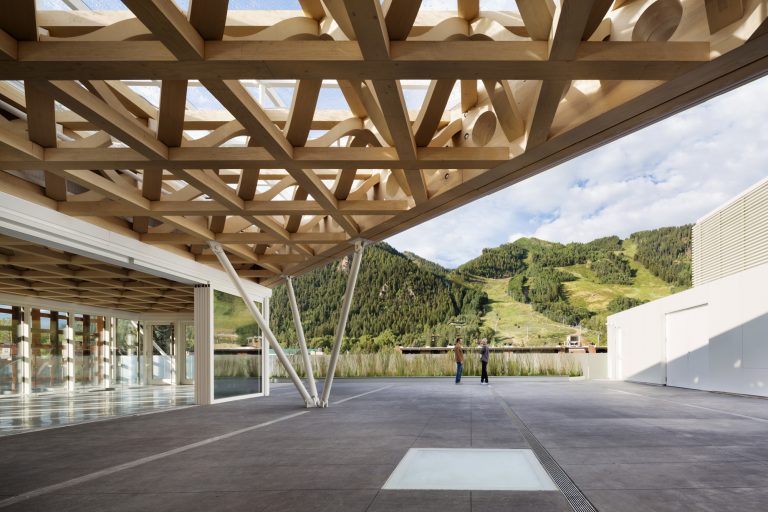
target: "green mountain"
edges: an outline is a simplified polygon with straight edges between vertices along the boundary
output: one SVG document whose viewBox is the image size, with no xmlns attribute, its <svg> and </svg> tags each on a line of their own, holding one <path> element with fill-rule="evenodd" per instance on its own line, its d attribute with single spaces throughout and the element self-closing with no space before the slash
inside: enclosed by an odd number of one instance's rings
<svg viewBox="0 0 768 512">
<path fill-rule="evenodd" d="M 596 341 L 605 341 L 605 320 L 608 315 L 672 293 L 690 285 L 690 239 L 691 225 L 637 232 L 624 240 L 614 236 L 601 238 L 587 243 L 560 244 L 532 238 L 525 238 L 493 248 L 484 249 L 481 255 L 452 270 L 408 252 L 401 253 L 383 242 L 367 248 L 363 260 L 347 329 L 344 350 L 375 351 L 398 344 L 411 345 L 445 345 L 457 334 L 467 338 L 488 337 L 499 343 L 542 345 L 558 344 L 568 334 L 579 332 Z M 309 345 L 320 347 L 331 346 L 348 272 L 350 257 L 300 276 L 294 283 Z M 285 290 L 282 286 L 275 289 L 272 302 L 272 325 L 279 339 L 291 345 L 296 339 Z"/>
<path fill-rule="evenodd" d="M 475 334 L 480 332 L 480 319 L 485 310 L 488 296 L 479 288 L 466 285 L 448 278 L 448 271 L 436 264 L 415 256 L 401 253 L 385 243 L 379 243 L 365 249 L 347 328 L 346 348 L 357 348 L 375 350 L 398 342 L 423 344 L 434 337 L 444 343 L 454 332 L 448 322 L 460 321 Z M 348 274 L 351 257 L 314 270 L 296 279 L 294 285 L 308 343 L 313 346 L 327 347 L 331 345 Z M 278 338 L 289 343 L 296 339 L 285 288 L 281 286 L 274 290 L 271 306 L 273 328 Z"/>
</svg>

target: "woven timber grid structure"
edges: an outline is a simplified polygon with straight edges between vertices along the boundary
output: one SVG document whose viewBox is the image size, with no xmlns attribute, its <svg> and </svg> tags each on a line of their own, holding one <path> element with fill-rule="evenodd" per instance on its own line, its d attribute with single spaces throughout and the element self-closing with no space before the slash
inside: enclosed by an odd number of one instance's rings
<svg viewBox="0 0 768 512">
<path fill-rule="evenodd" d="M 413 0 L 300 0 L 301 11 L 234 10 L 235 0 L 190 0 L 185 14 L 174 0 L 123 0 L 124 10 L 90 11 L 85 0 L 61 0 L 70 10 L 41 10 L 34 0 L 1 0 L 0 15 L 0 190 L 215 266 L 207 241 L 220 241 L 241 276 L 269 286 L 352 251 L 354 239 L 379 240 L 543 170 L 759 76 L 768 71 L 768 0 L 508 0 L 508 11 L 481 11 L 479 0 L 445 1 L 440 10 L 427 9 Z M 90 279 L 112 279 L 97 262 L 77 267 L 76 256 L 52 253 L 32 258 L 35 248 L 20 244 L 0 257 L 4 276 L 33 291 L 52 266 L 67 278 L 90 268 Z M 190 107 L 192 95 L 208 97 L 217 108 Z M 323 108 L 323 94 L 339 97 L 333 109 Z M 288 101 L 280 100 L 280 88 L 289 90 Z"/>
</svg>

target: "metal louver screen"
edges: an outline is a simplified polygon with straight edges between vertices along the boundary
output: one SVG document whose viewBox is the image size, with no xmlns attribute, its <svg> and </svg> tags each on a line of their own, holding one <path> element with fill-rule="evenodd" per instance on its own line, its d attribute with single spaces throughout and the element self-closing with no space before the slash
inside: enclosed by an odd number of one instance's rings
<svg viewBox="0 0 768 512">
<path fill-rule="evenodd" d="M 718 210 L 699 220 L 693 228 L 693 282 L 695 286 L 739 272 L 758 265 L 768 263 L 768 180 L 767 178 Z"/>
</svg>

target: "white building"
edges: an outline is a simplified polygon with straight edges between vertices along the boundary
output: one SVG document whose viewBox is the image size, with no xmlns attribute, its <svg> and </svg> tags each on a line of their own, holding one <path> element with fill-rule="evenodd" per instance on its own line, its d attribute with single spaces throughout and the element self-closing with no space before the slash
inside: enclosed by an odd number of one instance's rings
<svg viewBox="0 0 768 512">
<path fill-rule="evenodd" d="M 693 288 L 676 294 L 608 317 L 609 375 L 614 379 L 706 390 L 768 396 L 768 179 L 765 179 L 716 210 L 698 220 L 693 229 Z"/>
</svg>

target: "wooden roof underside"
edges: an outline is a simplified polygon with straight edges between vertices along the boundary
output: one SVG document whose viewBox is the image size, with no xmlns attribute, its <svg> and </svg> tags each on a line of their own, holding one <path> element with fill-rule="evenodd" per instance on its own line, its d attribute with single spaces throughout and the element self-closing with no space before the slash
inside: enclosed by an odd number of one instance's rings
<svg viewBox="0 0 768 512">
<path fill-rule="evenodd" d="M 0 175 L 0 189 L 189 257 L 216 264 L 205 242 L 214 239 L 223 244 L 241 275 L 271 287 L 285 274 L 298 274 L 350 251 L 353 239 L 379 240 L 518 181 L 767 72 L 768 67 L 767 0 L 516 0 L 517 12 L 480 12 L 478 0 L 445 1 L 445 11 L 420 10 L 416 0 L 301 0 L 302 11 L 228 11 L 228 0 L 190 0 L 189 13 L 182 13 L 172 0 L 124 0 L 127 11 L 36 11 L 34 0 L 4 1 L 0 16 Z M 287 80 L 294 93 L 288 106 L 268 109 L 253 89 L 271 81 Z M 202 89 L 221 106 L 218 110 L 189 108 L 188 93 Z M 130 83 L 151 80 L 160 86 L 158 105 L 137 93 Z M 409 109 L 403 91 L 406 83 L 422 83 L 424 102 Z M 317 100 L 329 87 L 344 97 L 345 108 L 326 109 Z"/>
<path fill-rule="evenodd" d="M 193 288 L 189 285 L 185 285 L 138 271 L 123 268 L 86 257 L 44 247 L 25 241 L 0 235 L 0 293 L 38 297 L 42 299 L 83 304 L 89 306 L 127 311 L 137 313 L 159 313 L 192 312 L 194 307 Z"/>
</svg>

